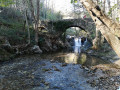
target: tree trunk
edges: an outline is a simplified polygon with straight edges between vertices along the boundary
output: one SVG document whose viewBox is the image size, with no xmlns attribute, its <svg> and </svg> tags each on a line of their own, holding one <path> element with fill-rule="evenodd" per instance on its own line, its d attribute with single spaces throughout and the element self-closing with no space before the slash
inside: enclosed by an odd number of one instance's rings
<svg viewBox="0 0 120 90">
<path fill-rule="evenodd" d="M 38 43 L 38 38 L 39 40 L 38 35 L 38 26 L 40 23 L 40 19 L 39 21 L 40 15 L 40 0 L 37 0 L 36 4 L 37 6 L 37 14 L 36 18 L 37 16 L 36 24 L 36 28 L 35 39 L 37 45 Z"/>
<path fill-rule="evenodd" d="M 25 12 L 25 16 L 27 28 L 28 36 L 28 44 L 30 44 L 30 33 L 28 21 L 27 16 L 27 9 Z"/>
<path fill-rule="evenodd" d="M 25 20 L 24 23 L 24 28 L 25 30 L 25 25 L 27 25 L 28 38 L 28 44 L 30 44 L 30 33 L 28 21 L 27 17 L 28 19 L 27 14 L 27 6 L 26 8 L 27 4 L 26 0 L 23 0 L 23 5 L 25 5 L 24 8 L 25 6 L 24 11 Z"/>
<path fill-rule="evenodd" d="M 99 23 L 97 24 L 103 23 L 107 28 L 108 26 L 110 30 L 109 31 L 115 35 L 119 37 L 120 37 L 120 24 L 115 22 L 109 18 L 109 17 L 105 15 L 101 9 L 100 9 L 98 5 L 97 5 L 91 0 L 81 0 L 81 1 L 84 5 L 86 9 L 87 7 L 88 12 L 89 10 L 90 16 L 91 14 L 94 18 L 95 23 Z"/>
<path fill-rule="evenodd" d="M 97 28 L 99 28 L 99 30 L 100 30 L 102 34 L 114 50 L 119 57 L 120 55 L 120 41 L 118 37 L 120 37 L 120 25 L 117 23 L 113 22 L 113 20 L 109 19 L 108 16 L 106 16 L 103 12 L 99 7 L 99 6 L 95 4 L 92 0 L 80 0 L 81 2 L 85 7 L 88 11 L 95 23 Z"/>
<path fill-rule="evenodd" d="M 24 20 L 23 23 L 23 32 L 25 32 L 26 20 Z"/>
<path fill-rule="evenodd" d="M 38 22 L 35 16 L 35 12 L 34 12 L 34 6 L 33 6 L 33 3 L 32 0 L 29 0 L 31 8 L 30 9 L 31 10 L 31 15 L 32 15 L 34 22 L 34 29 L 35 29 L 35 43 L 37 45 L 38 44 Z M 39 0 L 37 2 L 39 1 Z M 38 5 L 38 4 L 37 4 Z M 37 6 L 38 7 L 38 6 Z"/>
</svg>

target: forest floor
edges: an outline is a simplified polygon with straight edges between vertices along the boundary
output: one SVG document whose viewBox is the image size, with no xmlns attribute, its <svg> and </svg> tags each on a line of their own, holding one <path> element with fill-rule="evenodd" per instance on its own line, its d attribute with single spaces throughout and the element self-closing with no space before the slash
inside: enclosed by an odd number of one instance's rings
<svg viewBox="0 0 120 90">
<path fill-rule="evenodd" d="M 101 64 L 93 66 L 92 66 L 88 68 L 79 64 L 71 64 L 63 63 L 58 61 L 54 61 L 51 59 L 45 59 L 41 58 L 41 55 L 35 55 L 33 56 L 21 56 L 11 61 L 5 62 L 1 64 L 0 69 L 0 90 L 116 90 L 119 88 L 120 84 L 120 69 L 113 66 L 115 65 L 112 64 Z"/>
</svg>

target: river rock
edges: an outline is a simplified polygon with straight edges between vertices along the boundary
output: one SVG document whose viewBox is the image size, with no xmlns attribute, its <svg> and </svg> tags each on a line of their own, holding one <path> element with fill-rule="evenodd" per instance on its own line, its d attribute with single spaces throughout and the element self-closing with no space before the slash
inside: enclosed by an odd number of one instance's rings
<svg viewBox="0 0 120 90">
<path fill-rule="evenodd" d="M 95 73 L 96 77 L 99 78 L 105 77 L 105 75 L 101 69 L 97 69 Z"/>
<path fill-rule="evenodd" d="M 35 45 L 32 47 L 32 49 L 33 53 L 40 54 L 42 53 L 42 51 L 39 46 Z"/>
<path fill-rule="evenodd" d="M 114 79 L 112 78 L 109 80 L 114 81 Z"/>
</svg>

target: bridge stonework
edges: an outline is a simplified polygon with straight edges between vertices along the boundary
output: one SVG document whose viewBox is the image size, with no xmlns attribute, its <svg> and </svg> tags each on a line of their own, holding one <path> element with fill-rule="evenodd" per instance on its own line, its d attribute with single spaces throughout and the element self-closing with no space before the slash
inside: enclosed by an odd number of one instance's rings
<svg viewBox="0 0 120 90">
<path fill-rule="evenodd" d="M 60 32 L 65 32 L 67 28 L 74 27 L 78 27 L 83 30 L 88 31 L 93 30 L 94 29 L 95 31 L 95 25 L 92 19 L 90 18 L 86 18 L 84 19 L 81 18 L 77 19 L 65 19 L 54 21 L 43 21 L 41 22 L 43 26 L 44 25 L 48 30 L 54 30 Z"/>
</svg>

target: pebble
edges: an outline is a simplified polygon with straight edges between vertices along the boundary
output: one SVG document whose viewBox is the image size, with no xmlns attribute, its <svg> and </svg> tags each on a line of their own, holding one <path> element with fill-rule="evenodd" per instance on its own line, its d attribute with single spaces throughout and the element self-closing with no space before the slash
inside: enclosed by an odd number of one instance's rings
<svg viewBox="0 0 120 90">
<path fill-rule="evenodd" d="M 114 79 L 112 78 L 109 80 L 114 81 Z"/>
</svg>

